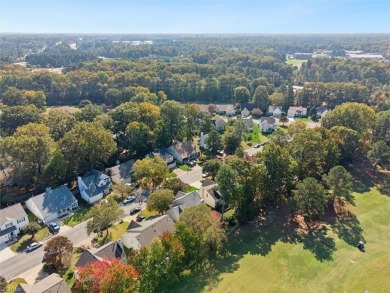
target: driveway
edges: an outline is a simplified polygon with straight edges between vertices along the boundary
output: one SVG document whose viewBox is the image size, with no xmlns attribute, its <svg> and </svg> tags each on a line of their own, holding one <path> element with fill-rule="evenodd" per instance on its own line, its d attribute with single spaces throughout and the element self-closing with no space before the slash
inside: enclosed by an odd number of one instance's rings
<svg viewBox="0 0 390 293">
<path fill-rule="evenodd" d="M 184 172 L 180 174 L 182 175 L 178 175 L 178 178 L 182 180 L 183 182 L 191 185 L 196 182 L 202 179 L 202 167 L 198 165 L 197 165 L 193 167 L 192 170 L 187 172 L 183 171 Z M 181 169 L 180 171 L 182 171 Z"/>
</svg>

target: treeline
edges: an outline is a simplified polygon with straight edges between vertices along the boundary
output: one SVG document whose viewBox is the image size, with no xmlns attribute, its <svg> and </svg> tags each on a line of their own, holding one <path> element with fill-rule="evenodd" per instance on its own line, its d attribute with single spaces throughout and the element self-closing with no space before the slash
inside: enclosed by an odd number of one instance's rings
<svg viewBox="0 0 390 293">
<path fill-rule="evenodd" d="M 390 83 L 390 62 L 380 62 L 373 60 L 355 60 L 331 58 L 332 59 L 321 59 L 317 58 L 303 63 L 301 67 L 298 71 L 295 78 L 295 82 L 302 85 L 306 82 L 354 82 L 359 81 L 372 86 L 377 84 L 384 85 Z"/>
<path fill-rule="evenodd" d="M 47 48 L 42 52 L 35 54 L 31 54 L 26 56 L 25 61 L 31 65 L 35 65 L 43 68 L 54 67 L 64 67 L 69 65 L 75 63 L 83 62 L 97 59 L 97 55 L 94 53 L 71 49 L 68 44 L 61 44 L 53 47 Z"/>
</svg>

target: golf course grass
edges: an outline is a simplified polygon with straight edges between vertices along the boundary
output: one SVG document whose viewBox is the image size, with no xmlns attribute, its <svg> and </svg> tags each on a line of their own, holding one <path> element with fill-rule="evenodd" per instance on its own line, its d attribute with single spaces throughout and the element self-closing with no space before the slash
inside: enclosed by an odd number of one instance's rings
<svg viewBox="0 0 390 293">
<path fill-rule="evenodd" d="M 171 292 L 283 292 L 363 292 L 390 292 L 390 213 L 390 174 L 382 174 L 381 180 L 374 185 L 367 174 L 359 174 L 363 176 L 354 183 L 355 206 L 348 205 L 349 214 L 345 209 L 343 213 L 328 212 L 324 218 L 323 223 L 304 232 L 300 231 L 299 224 L 289 222 L 289 210 L 276 210 L 270 219 L 260 224 L 243 226 L 238 233 L 230 238 L 223 253 L 224 257 L 214 262 L 201 274 L 189 277 L 176 286 Z M 365 252 L 359 251 L 355 246 L 360 239 L 366 243 Z"/>
</svg>

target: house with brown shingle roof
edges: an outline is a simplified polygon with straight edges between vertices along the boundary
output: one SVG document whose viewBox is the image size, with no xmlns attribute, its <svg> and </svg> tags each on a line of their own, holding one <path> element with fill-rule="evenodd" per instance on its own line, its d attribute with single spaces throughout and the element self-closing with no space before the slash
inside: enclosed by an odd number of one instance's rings
<svg viewBox="0 0 390 293">
<path fill-rule="evenodd" d="M 199 150 L 197 145 L 196 145 L 191 141 L 188 141 L 184 142 L 178 143 L 168 148 L 167 151 L 170 155 L 172 155 L 174 159 L 178 162 L 182 164 L 194 159 L 196 159 L 199 155 Z"/>
</svg>

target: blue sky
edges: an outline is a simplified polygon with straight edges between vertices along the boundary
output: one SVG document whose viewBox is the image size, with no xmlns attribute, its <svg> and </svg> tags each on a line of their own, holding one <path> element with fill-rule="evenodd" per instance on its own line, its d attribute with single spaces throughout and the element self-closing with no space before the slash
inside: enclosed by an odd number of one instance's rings
<svg viewBox="0 0 390 293">
<path fill-rule="evenodd" d="M 0 0 L 0 32 L 61 33 L 347 33 L 370 32 L 390 32 L 390 0 L 239 0 L 88 0 Z"/>
</svg>

